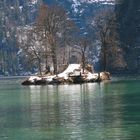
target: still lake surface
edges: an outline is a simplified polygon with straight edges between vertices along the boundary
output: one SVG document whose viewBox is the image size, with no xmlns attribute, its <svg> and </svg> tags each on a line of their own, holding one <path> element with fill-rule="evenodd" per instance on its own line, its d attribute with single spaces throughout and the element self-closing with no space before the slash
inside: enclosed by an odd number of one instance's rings
<svg viewBox="0 0 140 140">
<path fill-rule="evenodd" d="M 109 82 L 100 83 L 93 83 L 78 85 L 66 85 L 54 86 L 50 85 L 46 86 L 20 86 L 22 79 L 18 78 L 0 79 L 0 140 L 140 140 L 140 80 L 135 78 L 113 78 L 113 80 Z"/>
</svg>

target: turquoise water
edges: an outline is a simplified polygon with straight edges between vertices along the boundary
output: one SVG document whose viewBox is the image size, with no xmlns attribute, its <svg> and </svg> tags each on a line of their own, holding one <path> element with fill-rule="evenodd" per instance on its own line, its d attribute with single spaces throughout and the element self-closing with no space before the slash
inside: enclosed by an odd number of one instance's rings
<svg viewBox="0 0 140 140">
<path fill-rule="evenodd" d="M 134 78 L 119 80 L 121 79 L 116 79 L 112 81 L 99 84 L 97 83 L 93 83 L 78 85 L 42 86 L 21 86 L 20 84 L 22 79 L 14 79 L 6 79 L 0 80 L 0 140 L 140 140 L 140 80 L 132 79 Z"/>
</svg>

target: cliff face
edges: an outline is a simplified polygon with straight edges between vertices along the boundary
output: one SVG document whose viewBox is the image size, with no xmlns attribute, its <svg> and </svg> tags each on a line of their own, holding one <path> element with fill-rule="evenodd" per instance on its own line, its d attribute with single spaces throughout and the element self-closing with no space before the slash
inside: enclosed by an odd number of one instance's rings
<svg viewBox="0 0 140 140">
<path fill-rule="evenodd" d="M 130 72 L 140 72 L 140 49 L 139 44 L 140 46 L 140 37 L 139 39 L 140 33 L 140 9 L 140 1 L 138 0 L 121 0 L 121 4 L 117 6 L 116 7 L 116 12 L 118 16 L 118 22 L 120 26 L 119 30 L 119 34 L 120 38 L 121 46 L 122 47 L 124 52 L 125 58 L 127 65 L 126 69 Z"/>
<path fill-rule="evenodd" d="M 137 37 L 139 36 L 140 32 L 139 33 L 140 29 L 140 25 L 139 27 L 140 19 L 140 9 L 139 11 L 140 7 L 140 1 L 136 0 L 128 0 L 126 1 L 124 0 L 121 5 L 120 4 L 117 10 L 119 23 L 120 23 L 120 36 L 123 42 L 124 42 L 129 45 L 135 44 L 135 41 L 136 43 L 138 39 Z"/>
</svg>

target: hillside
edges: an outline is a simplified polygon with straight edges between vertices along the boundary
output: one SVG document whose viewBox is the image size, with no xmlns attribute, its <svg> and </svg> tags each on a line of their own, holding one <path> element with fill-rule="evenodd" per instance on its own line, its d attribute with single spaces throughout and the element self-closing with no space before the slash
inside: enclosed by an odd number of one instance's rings
<svg viewBox="0 0 140 140">
<path fill-rule="evenodd" d="M 0 54 L 1 52 L 0 59 L 0 74 L 5 75 L 15 75 L 23 73 L 25 73 L 25 71 L 30 71 L 30 67 L 26 61 L 22 56 L 20 53 L 18 53 L 19 50 L 16 38 L 17 38 L 17 29 L 22 28 L 24 29 L 26 26 L 30 26 L 33 25 L 38 15 L 38 11 L 40 6 L 43 2 L 47 4 L 48 5 L 57 4 L 63 6 L 65 10 L 66 9 L 69 14 L 70 17 L 76 24 L 80 29 L 81 34 L 87 34 L 88 31 L 89 33 L 89 24 L 88 20 L 91 16 L 95 15 L 98 11 L 104 8 L 114 7 L 113 5 L 113 1 L 111 0 L 81 0 L 51 0 L 43 0 L 45 1 L 39 0 L 17 0 L 15 1 L 8 0 L 4 1 L 0 1 L 0 16 L 1 17 L 0 28 L 1 33 L 0 34 Z"/>
</svg>

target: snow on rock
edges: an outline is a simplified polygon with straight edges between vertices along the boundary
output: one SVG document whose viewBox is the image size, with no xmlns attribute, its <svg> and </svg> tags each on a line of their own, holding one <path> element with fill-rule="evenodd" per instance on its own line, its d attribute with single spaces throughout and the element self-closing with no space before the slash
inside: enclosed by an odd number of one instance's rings
<svg viewBox="0 0 140 140">
<path fill-rule="evenodd" d="M 70 64 L 67 68 L 66 70 L 65 70 L 61 73 L 57 75 L 43 76 L 42 77 L 36 76 L 32 76 L 30 77 L 21 84 L 24 85 L 32 85 L 32 84 L 36 85 L 41 84 L 39 85 L 44 84 L 51 84 L 55 83 L 62 84 L 71 82 L 72 79 L 74 81 L 71 83 L 79 82 L 77 83 L 84 82 L 94 82 L 100 80 L 100 81 L 105 80 L 109 80 L 110 78 L 110 73 L 106 72 L 100 72 L 100 78 L 98 73 L 93 73 L 89 72 L 86 68 L 84 71 L 86 72 L 82 73 L 83 71 L 83 70 L 80 64 Z M 74 80 L 75 78 L 75 82 Z"/>
<path fill-rule="evenodd" d="M 51 76 L 47 76 L 43 78 L 48 82 L 54 81 L 53 80 L 53 78 L 57 77 L 55 76 L 57 75 L 53 75 Z"/>
<path fill-rule="evenodd" d="M 30 76 L 28 80 L 31 82 L 34 82 L 35 80 L 39 80 L 43 79 L 37 76 Z"/>
<path fill-rule="evenodd" d="M 98 73 L 95 73 L 93 74 L 89 72 L 87 77 L 86 80 L 90 80 L 95 79 L 95 80 L 98 79 Z"/>
<path fill-rule="evenodd" d="M 69 72 L 70 73 L 74 72 L 74 70 L 79 69 L 80 69 L 80 64 L 70 64 L 65 71 L 59 74 L 58 73 L 58 77 L 62 78 L 63 76 L 64 79 L 68 79 Z"/>
<path fill-rule="evenodd" d="M 31 0 L 32 5 L 33 4 L 35 4 L 39 1 L 37 0 Z"/>
<path fill-rule="evenodd" d="M 69 66 L 65 69 L 67 70 L 65 70 L 61 73 L 57 75 L 44 76 L 42 77 L 36 76 L 32 76 L 28 78 L 28 81 L 32 83 L 34 83 L 36 81 L 43 80 L 41 79 L 46 80 L 46 82 L 52 82 L 54 78 L 64 78 L 66 81 L 68 79 L 70 74 L 73 74 L 77 69 L 84 77 L 84 74 L 82 74 L 82 68 L 80 64 L 69 64 Z M 95 74 L 93 74 L 86 70 L 85 69 L 86 80 L 97 79 L 98 75 L 98 74 L 93 73 Z"/>
</svg>

